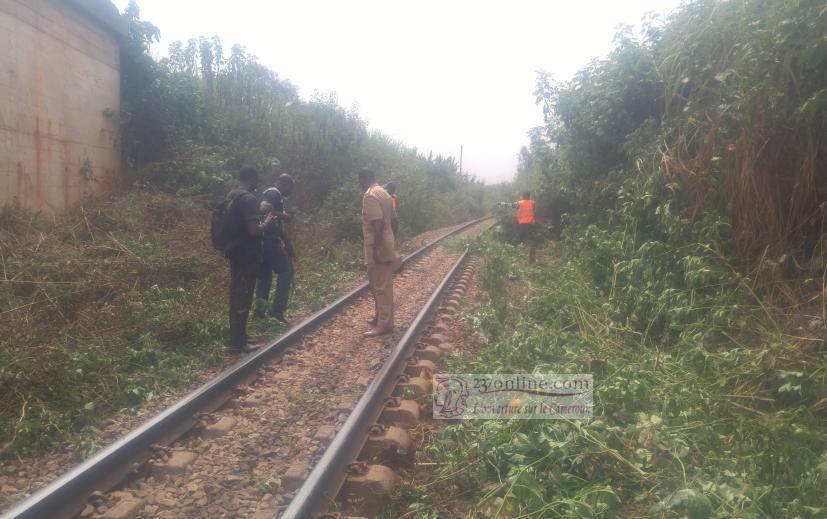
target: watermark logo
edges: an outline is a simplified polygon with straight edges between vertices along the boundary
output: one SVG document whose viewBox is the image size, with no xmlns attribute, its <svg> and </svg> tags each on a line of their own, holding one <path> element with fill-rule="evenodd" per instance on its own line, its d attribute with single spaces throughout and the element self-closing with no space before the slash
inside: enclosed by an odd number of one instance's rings
<svg viewBox="0 0 827 519">
<path fill-rule="evenodd" d="M 468 407 L 468 399 L 470 395 L 467 382 L 462 375 L 457 376 L 445 375 L 439 375 L 435 377 L 433 394 L 434 402 L 434 413 L 440 418 L 454 418 L 461 417 Z"/>
<path fill-rule="evenodd" d="M 589 374 L 440 374 L 433 377 L 433 414 L 435 419 L 580 419 L 587 420 L 592 418 L 593 406 L 593 376 Z"/>
</svg>

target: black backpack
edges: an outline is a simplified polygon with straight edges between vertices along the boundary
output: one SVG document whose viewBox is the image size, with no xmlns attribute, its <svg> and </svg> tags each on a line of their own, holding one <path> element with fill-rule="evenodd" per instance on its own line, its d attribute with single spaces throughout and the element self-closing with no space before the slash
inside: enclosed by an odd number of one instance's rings
<svg viewBox="0 0 827 519">
<path fill-rule="evenodd" d="M 227 197 L 213 209 L 211 220 L 211 237 L 214 248 L 225 253 L 231 251 L 238 243 L 240 239 L 239 230 L 239 226 L 233 208 L 233 203 L 240 193 L 232 197 Z"/>
</svg>

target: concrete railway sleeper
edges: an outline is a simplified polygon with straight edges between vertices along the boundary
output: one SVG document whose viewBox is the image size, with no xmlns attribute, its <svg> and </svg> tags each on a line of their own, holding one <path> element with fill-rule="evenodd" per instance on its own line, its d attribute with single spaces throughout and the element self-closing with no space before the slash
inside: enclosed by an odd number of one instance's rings
<svg viewBox="0 0 827 519">
<path fill-rule="evenodd" d="M 119 519 L 138 517 L 271 517 L 290 499 L 326 446 L 331 444 L 358 397 L 370 386 L 376 372 L 382 369 L 399 332 L 385 338 L 361 339 L 360 331 L 373 306 L 364 295 L 367 285 L 361 285 L 292 329 L 270 345 L 244 359 L 1 516 L 6 517 L 93 517 Z M 485 217 L 457 227 L 405 258 L 404 270 L 397 278 L 398 326 L 412 321 L 402 339 L 419 327 L 416 312 L 434 288 L 424 281 L 442 275 L 460 254 L 434 247 L 443 239 L 454 235 L 476 235 L 492 225 Z M 371 436 L 373 448 L 382 450 L 381 445 L 403 435 L 397 427 L 376 426 Z M 424 360 L 410 361 L 407 371 L 416 376 L 416 363 Z M 359 479 L 360 465 L 352 467 L 354 485 Z M 419 377 L 408 375 L 405 384 L 418 383 Z M 283 466 L 285 460 L 301 459 L 290 466 Z M 360 477 L 374 476 L 370 470 Z"/>
<path fill-rule="evenodd" d="M 456 353 L 447 335 L 477 264 L 465 253 L 456 262 L 414 320 L 389 357 L 302 485 L 280 518 L 284 519 L 373 517 L 399 480 L 392 467 L 412 465 L 414 458 L 413 443 L 406 429 L 415 426 L 431 409 L 432 376 L 442 356 Z"/>
</svg>

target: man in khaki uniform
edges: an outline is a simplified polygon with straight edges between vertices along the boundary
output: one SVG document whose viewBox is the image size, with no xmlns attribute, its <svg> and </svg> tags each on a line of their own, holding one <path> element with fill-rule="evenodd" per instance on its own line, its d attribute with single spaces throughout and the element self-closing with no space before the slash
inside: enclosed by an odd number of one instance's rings
<svg viewBox="0 0 827 519">
<path fill-rule="evenodd" d="M 385 190 L 376 183 L 374 171 L 363 168 L 359 173 L 359 184 L 364 193 L 362 204 L 362 222 L 365 258 L 369 283 L 375 299 L 375 317 L 371 322 L 372 328 L 364 334 L 368 338 L 393 332 L 393 272 L 400 266 L 400 259 L 395 250 L 394 236 L 391 225 L 391 220 L 393 213 L 391 198 Z"/>
</svg>

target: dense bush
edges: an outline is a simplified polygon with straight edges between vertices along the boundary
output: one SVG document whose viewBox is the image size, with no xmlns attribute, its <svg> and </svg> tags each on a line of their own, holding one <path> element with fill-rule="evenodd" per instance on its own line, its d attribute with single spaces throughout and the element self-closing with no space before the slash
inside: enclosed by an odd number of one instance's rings
<svg viewBox="0 0 827 519">
<path fill-rule="evenodd" d="M 592 226 L 584 233 L 568 233 L 564 240 L 541 252 L 537 266 L 526 266 L 525 251 L 496 236 L 476 242 L 472 248 L 485 259 L 480 274 L 482 302 L 464 314 L 477 339 L 473 356 L 446 360 L 445 373 L 593 373 L 595 378 L 595 419 L 585 422 L 569 420 L 470 420 L 448 424 L 431 434 L 422 454 L 435 466 L 432 480 L 402 488 L 396 510 L 418 511 L 428 518 L 455 507 L 452 496 L 461 496 L 474 517 L 685 517 L 696 519 L 719 517 L 823 517 L 827 511 L 827 432 L 824 425 L 827 379 L 823 367 L 823 341 L 799 321 L 784 321 L 753 294 L 751 280 L 737 274 L 701 244 L 677 251 L 653 242 L 634 252 L 608 276 L 595 276 L 598 262 L 624 245 L 619 236 Z"/>
<path fill-rule="evenodd" d="M 355 172 L 366 166 L 375 169 L 381 182 L 394 181 L 398 187 L 400 218 L 406 234 L 482 215 L 483 184 L 459 171 L 453 158 L 425 156 L 370 129 L 357 113 L 340 107 L 334 94 L 302 100 L 295 86 L 262 65 L 240 45 L 232 46 L 228 56 L 218 37 L 176 42 L 170 46 L 168 56 L 157 63 L 148 56 L 148 46 L 159 37 L 158 29 L 141 19 L 134 3 L 126 11 L 131 27 L 131 43 L 124 47 L 123 151 L 125 162 L 134 172 L 135 180 L 183 195 L 210 194 L 218 198 L 234 183 L 234 175 L 242 164 L 255 164 L 265 175 L 265 183 L 272 183 L 278 174 L 289 173 L 297 180 L 297 190 L 291 203 L 311 222 L 318 241 L 355 239 L 354 214 L 358 215 L 359 194 L 356 188 Z"/>
<path fill-rule="evenodd" d="M 607 224 L 612 214 L 631 198 L 649 199 L 648 212 L 671 202 L 670 210 L 686 219 L 723 218 L 732 228 L 724 245 L 743 262 L 758 259 L 767 251 L 772 259 L 788 253 L 802 263 L 823 264 L 823 204 L 827 199 L 823 186 L 827 181 L 827 42 L 827 14 L 819 1 L 752 0 L 747 2 L 700 0 L 683 5 L 665 21 L 650 19 L 640 40 L 629 29 L 618 34 L 615 49 L 604 59 L 596 61 L 565 83 L 555 83 L 546 75 L 540 75 L 536 94 L 546 116 L 546 125 L 534 131 L 532 144 L 522 152 L 519 183 L 563 202 L 567 213 L 586 215 L 586 222 Z M 643 229 L 638 229 L 640 239 L 652 239 Z"/>
</svg>

